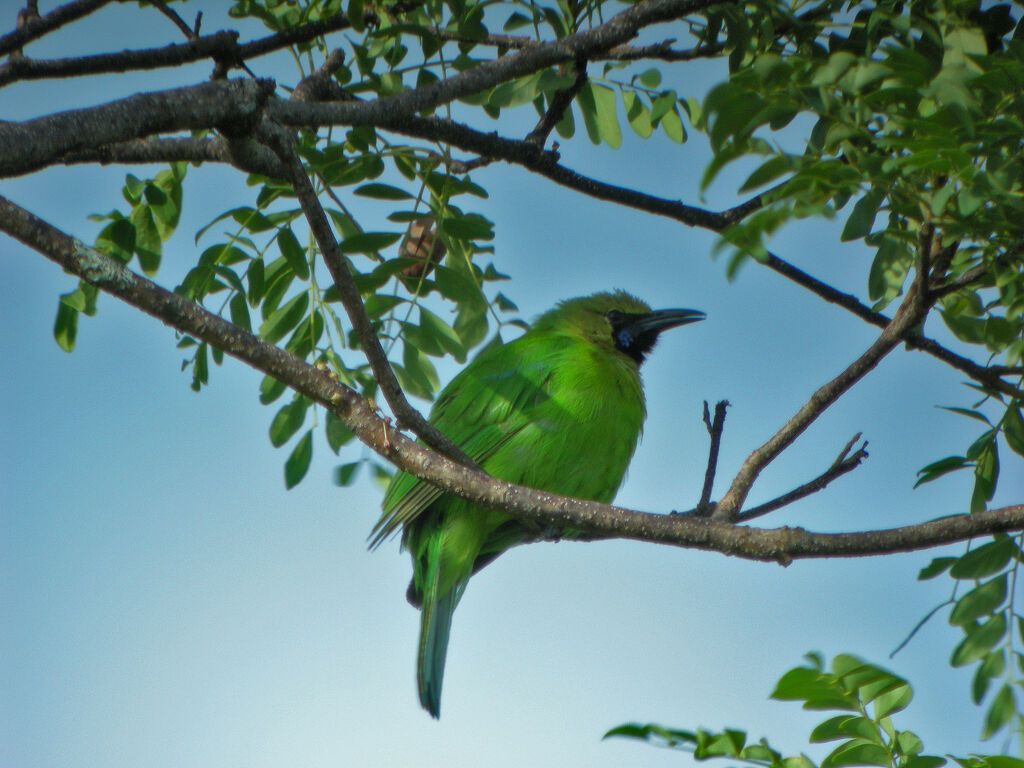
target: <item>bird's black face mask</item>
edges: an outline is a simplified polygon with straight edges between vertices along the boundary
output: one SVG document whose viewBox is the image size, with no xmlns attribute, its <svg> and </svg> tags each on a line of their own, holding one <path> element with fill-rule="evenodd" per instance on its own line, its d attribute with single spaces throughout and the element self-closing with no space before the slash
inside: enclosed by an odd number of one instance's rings
<svg viewBox="0 0 1024 768">
<path fill-rule="evenodd" d="M 628 313 L 615 310 L 608 312 L 607 318 L 611 326 L 612 339 L 616 348 L 636 361 L 638 366 L 642 364 L 646 355 L 654 346 L 661 332 L 676 327 L 705 319 L 706 313 L 697 310 L 687 309 L 655 310 L 648 313 Z"/>
</svg>

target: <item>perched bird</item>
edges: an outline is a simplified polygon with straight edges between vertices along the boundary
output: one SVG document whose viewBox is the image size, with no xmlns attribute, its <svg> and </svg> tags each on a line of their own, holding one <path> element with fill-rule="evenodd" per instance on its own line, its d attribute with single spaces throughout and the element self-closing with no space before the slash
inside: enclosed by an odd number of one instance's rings
<svg viewBox="0 0 1024 768">
<path fill-rule="evenodd" d="M 704 319 L 704 312 L 686 309 L 652 311 L 644 302 L 618 290 L 565 301 L 539 317 L 523 337 L 481 353 L 442 390 L 429 419 L 483 469 L 498 479 L 558 494 L 609 503 L 620 486 L 642 430 L 646 409 L 639 368 L 662 331 Z M 441 688 L 452 615 L 472 574 L 506 550 L 536 537 L 538 532 L 506 514 L 445 493 L 403 471 L 393 478 L 383 500 L 383 514 L 371 535 L 373 547 L 402 527 L 402 546 L 411 553 L 414 568 L 407 599 L 422 610 L 417 673 L 420 703 L 435 718 L 439 717 Z"/>
</svg>

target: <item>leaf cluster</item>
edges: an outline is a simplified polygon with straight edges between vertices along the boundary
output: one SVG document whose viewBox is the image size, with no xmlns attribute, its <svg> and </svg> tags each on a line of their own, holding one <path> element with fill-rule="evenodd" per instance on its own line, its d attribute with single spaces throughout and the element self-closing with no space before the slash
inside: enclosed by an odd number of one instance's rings
<svg viewBox="0 0 1024 768">
<path fill-rule="evenodd" d="M 790 669 L 778 682 L 770 698 L 782 701 L 800 701 L 804 709 L 826 712 L 839 712 L 816 725 L 809 736 L 810 744 L 836 744 L 819 763 L 804 754 L 788 756 L 771 747 L 766 738 L 752 743 L 746 732 L 736 729 L 690 731 L 669 729 L 657 725 L 625 724 L 609 731 L 605 736 L 639 739 L 655 745 L 690 752 L 698 760 L 721 759 L 762 768 L 839 768 L 843 766 L 880 766 L 884 768 L 938 768 L 950 761 L 945 757 L 926 754 L 920 738 L 911 731 L 896 729 L 891 717 L 908 706 L 913 696 L 912 688 L 906 680 L 882 668 L 847 654 L 837 655 L 827 669 L 821 656 L 813 653 L 807 656 L 808 664 Z M 962 768 L 1022 768 L 1024 761 L 1007 756 L 949 757 Z"/>
</svg>

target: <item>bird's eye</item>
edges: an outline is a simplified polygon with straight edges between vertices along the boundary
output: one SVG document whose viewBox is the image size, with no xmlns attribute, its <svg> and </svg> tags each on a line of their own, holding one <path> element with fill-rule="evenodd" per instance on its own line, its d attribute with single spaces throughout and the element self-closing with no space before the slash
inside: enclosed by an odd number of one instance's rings
<svg viewBox="0 0 1024 768">
<path fill-rule="evenodd" d="M 623 317 L 622 313 L 617 310 L 611 310 L 605 315 L 613 327 L 620 323 L 622 321 Z"/>
</svg>

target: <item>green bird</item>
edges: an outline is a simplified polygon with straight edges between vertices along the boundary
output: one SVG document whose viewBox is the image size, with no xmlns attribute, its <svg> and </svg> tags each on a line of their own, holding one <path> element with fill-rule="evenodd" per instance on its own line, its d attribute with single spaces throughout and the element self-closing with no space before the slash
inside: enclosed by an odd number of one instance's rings
<svg viewBox="0 0 1024 768">
<path fill-rule="evenodd" d="M 626 292 L 615 291 L 564 301 L 537 319 L 528 332 L 515 340 L 481 353 L 444 388 L 433 407 L 430 420 L 486 472 L 508 482 L 573 497 L 609 503 L 620 486 L 640 436 L 646 412 L 639 367 L 663 330 L 704 319 L 704 312 L 686 309 L 655 310 Z M 418 692 L 421 704 L 435 718 L 439 718 L 441 689 L 452 616 L 471 576 L 508 548 L 537 538 L 538 531 L 506 514 L 443 492 L 405 472 L 396 473 L 383 500 L 383 514 L 371 534 L 373 547 L 401 528 L 403 548 L 412 553 L 413 577 L 406 597 L 422 611 L 417 663 Z"/>
</svg>

